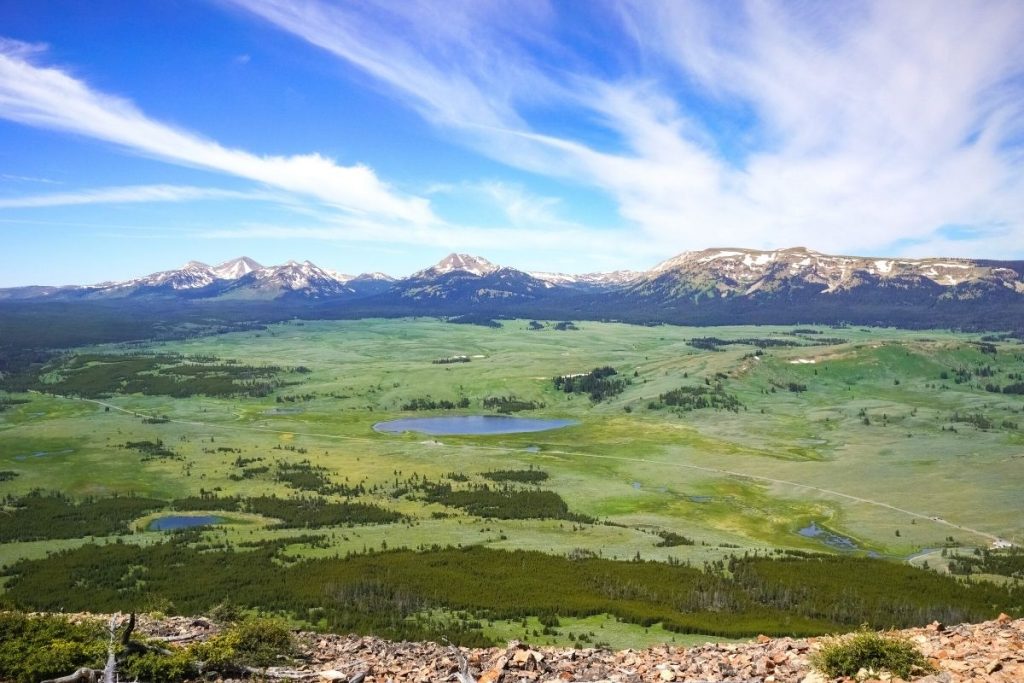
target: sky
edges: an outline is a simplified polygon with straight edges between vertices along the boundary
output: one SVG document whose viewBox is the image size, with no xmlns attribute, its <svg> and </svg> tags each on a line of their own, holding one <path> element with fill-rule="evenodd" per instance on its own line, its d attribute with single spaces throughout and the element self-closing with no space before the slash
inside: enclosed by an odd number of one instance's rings
<svg viewBox="0 0 1024 683">
<path fill-rule="evenodd" d="M 727 246 L 769 249 L 802 246 L 832 254 L 1024 259 L 1024 2 L 1017 0 L 852 2 L 640 0 L 366 0 L 0 0 L 0 286 L 85 283 L 131 278 L 198 260 L 214 264 L 245 254 L 267 265 L 304 259 L 341 272 L 408 274 L 458 250 L 526 270 L 568 272 L 644 269 L 684 251 Z"/>
</svg>

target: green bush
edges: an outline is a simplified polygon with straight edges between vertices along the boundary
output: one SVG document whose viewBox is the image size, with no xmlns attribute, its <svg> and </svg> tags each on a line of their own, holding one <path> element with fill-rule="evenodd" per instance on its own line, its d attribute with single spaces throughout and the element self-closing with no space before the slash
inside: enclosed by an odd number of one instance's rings
<svg viewBox="0 0 1024 683">
<path fill-rule="evenodd" d="M 208 614 L 211 619 L 221 624 L 232 624 L 240 621 L 243 617 L 243 613 L 242 608 L 227 598 L 209 610 Z"/>
<path fill-rule="evenodd" d="M 169 655 L 153 650 L 131 653 L 120 664 L 121 672 L 131 679 L 172 683 L 194 679 L 204 671 L 235 673 L 246 667 L 267 667 L 294 656 L 297 650 L 291 633 L 284 621 L 269 617 L 247 617 L 208 641 L 183 648 L 171 648 Z M 107 655 L 107 634 L 100 623 L 75 624 L 60 616 L 30 616 L 20 612 L 0 612 L 0 681 L 26 683 L 68 675 L 81 667 L 103 668 Z"/>
<path fill-rule="evenodd" d="M 281 658 L 291 658 L 295 653 L 295 643 L 289 628 L 282 620 L 271 617 L 256 616 L 246 618 L 233 625 L 220 635 L 210 640 L 202 651 L 195 653 L 207 662 L 207 669 L 240 667 L 245 666 L 263 667 L 277 664 Z"/>
<path fill-rule="evenodd" d="M 887 671 L 907 680 L 916 669 L 927 671 L 931 669 L 931 665 L 913 643 L 901 637 L 880 634 L 863 630 L 852 635 L 829 640 L 816 652 L 811 655 L 811 665 L 829 677 L 854 676 L 863 668 L 871 672 Z"/>
<path fill-rule="evenodd" d="M 130 656 L 123 666 L 123 672 L 133 680 L 152 681 L 159 681 L 170 683 L 192 679 L 199 674 L 197 666 L 194 647 L 173 650 L 167 655 L 152 651 Z"/>
<path fill-rule="evenodd" d="M 95 624 L 73 624 L 63 617 L 49 616 L 30 616 L 16 612 L 1 612 L 0 617 L 0 679 L 25 683 L 67 675 L 83 666 L 98 668 L 102 667 L 106 657 L 106 644 L 99 626 Z"/>
</svg>

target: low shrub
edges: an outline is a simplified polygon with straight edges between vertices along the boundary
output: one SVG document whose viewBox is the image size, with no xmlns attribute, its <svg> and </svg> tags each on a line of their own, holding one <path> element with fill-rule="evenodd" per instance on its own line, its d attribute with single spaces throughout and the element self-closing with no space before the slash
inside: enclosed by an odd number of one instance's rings
<svg viewBox="0 0 1024 683">
<path fill-rule="evenodd" d="M 295 645 L 293 637 L 288 627 L 282 620 L 271 617 L 258 616 L 246 618 L 233 625 L 216 639 L 230 651 L 235 664 L 242 666 L 264 667 L 277 664 L 281 658 L 287 659 L 295 655 Z"/>
<path fill-rule="evenodd" d="M 132 651 L 119 655 L 119 671 L 131 679 L 172 683 L 194 679 L 204 672 L 231 674 L 244 672 L 247 667 L 261 668 L 286 662 L 297 654 L 291 631 L 283 621 L 270 617 L 255 616 L 244 618 L 209 640 L 182 648 L 154 649 L 133 638 Z M 0 612 L 0 680 L 25 683 L 65 676 L 82 667 L 101 669 L 106 662 L 108 637 L 100 623 L 73 623 L 62 616 L 48 615 L 31 616 L 20 612 Z"/>
<path fill-rule="evenodd" d="M 96 624 L 74 624 L 62 617 L 50 616 L 30 616 L 17 612 L 1 612 L 0 617 L 0 679 L 26 683 L 66 675 L 83 666 L 101 668 L 106 656 L 106 644 L 100 627 Z"/>
<path fill-rule="evenodd" d="M 828 640 L 819 650 L 811 655 L 811 665 L 829 677 L 854 676 L 862 669 L 875 673 L 886 671 L 908 680 L 915 670 L 927 671 L 933 668 L 924 656 L 913 643 L 902 637 L 861 630 L 857 633 Z"/>
<path fill-rule="evenodd" d="M 152 651 L 132 655 L 122 667 L 122 673 L 130 676 L 130 680 L 140 681 L 157 681 L 172 683 L 193 679 L 200 673 L 195 658 L 195 646 L 171 651 L 169 655 Z"/>
</svg>

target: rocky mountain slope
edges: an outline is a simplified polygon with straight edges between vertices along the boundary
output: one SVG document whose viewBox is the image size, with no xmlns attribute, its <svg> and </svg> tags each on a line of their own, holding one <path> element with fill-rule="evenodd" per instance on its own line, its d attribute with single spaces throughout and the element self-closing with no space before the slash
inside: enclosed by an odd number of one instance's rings
<svg viewBox="0 0 1024 683">
<path fill-rule="evenodd" d="M 882 285 L 895 288 L 935 287 L 950 288 L 949 296 L 963 295 L 955 288 L 968 283 L 983 283 L 1024 295 L 1021 264 L 961 259 L 891 259 L 826 255 L 806 248 L 798 247 L 774 251 L 761 251 L 742 249 L 712 249 L 685 253 L 663 262 L 644 274 L 633 286 L 634 291 L 648 291 L 659 288 L 675 294 L 741 295 L 745 296 L 791 287 L 813 287 L 824 294 L 873 285 Z"/>
<path fill-rule="evenodd" d="M 361 680 L 365 683 L 416 683 L 458 681 L 464 665 L 477 683 L 596 681 L 623 683 L 689 681 L 824 683 L 828 680 L 811 668 L 808 657 L 823 643 L 822 639 L 758 638 L 750 643 L 705 645 L 686 648 L 667 645 L 641 650 L 614 651 L 595 649 L 536 648 L 514 642 L 503 648 L 467 649 L 432 643 L 391 642 L 371 637 L 300 633 L 301 660 L 292 666 L 272 668 L 266 672 L 266 679 L 316 682 Z M 936 671 L 922 672 L 911 679 L 920 683 L 955 683 L 971 681 L 999 683 L 1024 680 L 1024 619 L 1012 620 L 1003 614 L 995 621 L 946 627 L 938 623 L 899 633 L 919 647 Z M 175 617 L 156 620 L 142 617 L 138 630 L 174 645 L 203 640 L 217 632 L 217 626 L 206 619 Z M 900 681 L 884 672 L 865 672 L 861 680 Z"/>
</svg>

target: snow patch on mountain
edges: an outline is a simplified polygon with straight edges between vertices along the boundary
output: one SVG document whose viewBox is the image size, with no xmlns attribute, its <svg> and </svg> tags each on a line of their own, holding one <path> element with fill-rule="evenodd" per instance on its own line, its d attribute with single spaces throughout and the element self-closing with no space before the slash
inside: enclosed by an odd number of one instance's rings
<svg viewBox="0 0 1024 683">
<path fill-rule="evenodd" d="M 345 284 L 357 277 L 327 268 L 323 268 L 322 270 L 339 283 Z"/>
<path fill-rule="evenodd" d="M 529 275 L 546 283 L 550 286 L 571 286 L 576 285 L 609 286 L 623 285 L 641 277 L 645 273 L 628 270 L 618 270 L 610 272 L 600 273 L 571 274 L 556 272 L 528 272 Z"/>
<path fill-rule="evenodd" d="M 265 268 L 255 272 L 256 280 L 261 288 L 274 287 L 293 292 L 304 291 L 314 295 L 331 294 L 341 293 L 346 290 L 343 283 L 332 274 L 309 261 L 299 262 L 291 260 L 283 265 Z"/>
<path fill-rule="evenodd" d="M 718 282 L 720 290 L 749 293 L 764 289 L 784 278 L 798 279 L 807 283 L 824 285 L 826 293 L 855 287 L 863 283 L 865 276 L 888 281 L 924 278 L 943 286 L 955 286 L 970 281 L 989 278 L 1010 289 L 1016 289 L 1019 275 L 1011 269 L 990 267 L 978 262 L 960 259 L 891 259 L 827 255 L 801 247 L 768 251 L 741 249 L 713 249 L 683 253 L 659 264 L 645 274 L 643 279 L 648 281 L 667 276 L 694 282 L 713 280 Z"/>
<path fill-rule="evenodd" d="M 397 279 L 383 272 L 375 271 L 377 272 L 372 272 L 362 273 L 353 279 L 365 281 L 393 282 Z"/>
<path fill-rule="evenodd" d="M 451 253 L 432 267 L 414 273 L 410 278 L 417 279 L 427 279 L 453 272 L 464 272 L 479 277 L 490 274 L 500 269 L 498 266 L 483 258 L 462 253 Z"/>
<path fill-rule="evenodd" d="M 251 272 L 259 270 L 264 267 L 254 260 L 245 256 L 237 258 L 227 261 L 212 268 L 212 271 L 218 279 L 231 280 L 235 280 Z"/>
<path fill-rule="evenodd" d="M 204 263 L 197 261 L 189 261 L 181 269 L 160 272 L 138 279 L 108 285 L 104 289 L 132 289 L 140 287 L 169 287 L 175 290 L 185 290 L 201 288 L 212 284 L 217 278 L 211 267 Z"/>
</svg>

